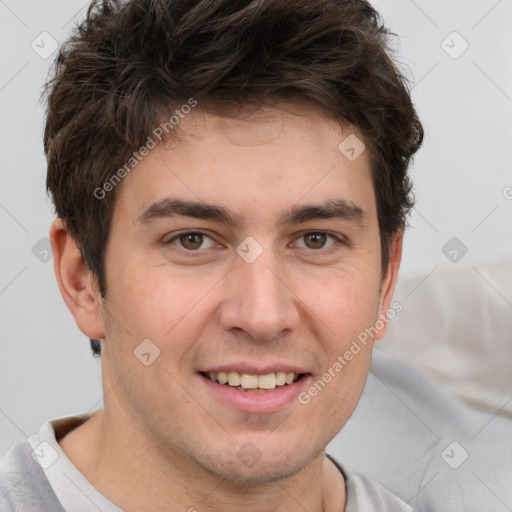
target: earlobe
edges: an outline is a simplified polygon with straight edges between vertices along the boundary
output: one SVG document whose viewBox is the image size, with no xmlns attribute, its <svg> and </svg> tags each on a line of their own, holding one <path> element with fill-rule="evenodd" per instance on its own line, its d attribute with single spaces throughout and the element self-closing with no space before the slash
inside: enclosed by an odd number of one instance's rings
<svg viewBox="0 0 512 512">
<path fill-rule="evenodd" d="M 382 283 L 382 286 L 380 294 L 378 319 L 382 319 L 383 328 L 379 330 L 375 337 L 375 341 L 382 338 L 386 332 L 388 323 L 387 320 L 387 315 L 394 293 L 400 265 L 401 261 L 403 244 L 403 230 L 399 230 L 393 237 L 391 242 L 389 258 L 388 271 Z"/>
<path fill-rule="evenodd" d="M 72 314 L 80 330 L 87 336 L 91 338 L 105 338 L 101 312 L 101 298 L 96 286 L 92 275 L 81 255 L 73 238 L 69 232 L 63 219 L 58 218 L 52 224 L 50 230 L 50 238 L 54 255 L 54 268 L 59 288 L 65 302 Z"/>
</svg>

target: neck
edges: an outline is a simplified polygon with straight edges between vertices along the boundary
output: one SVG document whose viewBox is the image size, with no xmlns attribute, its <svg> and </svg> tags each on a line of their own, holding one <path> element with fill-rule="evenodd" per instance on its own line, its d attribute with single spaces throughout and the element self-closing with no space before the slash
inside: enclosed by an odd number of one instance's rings
<svg viewBox="0 0 512 512">
<path fill-rule="evenodd" d="M 97 413 L 82 425 L 59 441 L 62 448 L 71 461 L 95 488 L 116 505 L 126 510 L 153 511 L 168 511 L 171 504 L 173 510 L 187 510 L 191 512 L 231 511 L 258 512 L 264 511 L 281 512 L 289 511 L 339 512 L 344 510 L 345 498 L 345 488 L 342 475 L 329 459 L 322 453 L 296 474 L 288 478 L 270 483 L 242 483 L 220 478 L 204 470 L 181 454 L 167 452 L 148 439 L 136 422 L 116 410 L 113 415 L 106 409 Z"/>
</svg>

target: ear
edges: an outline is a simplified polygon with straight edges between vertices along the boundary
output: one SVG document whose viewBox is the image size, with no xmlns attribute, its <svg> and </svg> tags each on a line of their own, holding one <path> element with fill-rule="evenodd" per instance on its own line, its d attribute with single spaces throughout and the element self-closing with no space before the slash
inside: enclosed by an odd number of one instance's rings
<svg viewBox="0 0 512 512">
<path fill-rule="evenodd" d="M 389 311 L 392 298 L 394 293 L 400 265 L 401 261 L 403 244 L 403 230 L 399 230 L 392 238 L 389 250 L 389 261 L 387 273 L 382 281 L 379 302 L 379 308 L 377 321 L 381 319 L 378 325 L 385 324 L 380 328 L 375 336 L 374 341 L 382 338 L 387 331 L 388 319 L 387 311 Z M 400 309 L 394 312 L 401 312 L 401 305 L 399 305 Z"/>
<path fill-rule="evenodd" d="M 89 338 L 98 339 L 105 337 L 101 313 L 101 297 L 93 275 L 85 263 L 73 238 L 69 232 L 63 219 L 58 218 L 52 224 L 50 230 L 50 238 L 54 255 L 54 269 L 61 294 L 66 304 L 73 316 L 80 330 Z"/>
</svg>

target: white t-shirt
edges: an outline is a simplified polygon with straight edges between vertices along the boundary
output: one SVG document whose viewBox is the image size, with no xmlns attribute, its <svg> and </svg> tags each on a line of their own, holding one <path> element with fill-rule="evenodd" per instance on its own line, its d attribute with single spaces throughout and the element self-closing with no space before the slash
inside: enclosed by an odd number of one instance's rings
<svg viewBox="0 0 512 512">
<path fill-rule="evenodd" d="M 85 421 L 90 416 L 84 415 L 76 415 L 48 421 L 41 426 L 38 434 L 13 446 L 0 462 L 0 512 L 124 512 L 114 504 L 93 487 L 72 463 L 62 450 L 56 439 L 62 437 Z M 345 512 L 412 512 L 412 508 L 372 479 L 346 470 L 330 457 L 344 475 L 347 495 Z"/>
</svg>

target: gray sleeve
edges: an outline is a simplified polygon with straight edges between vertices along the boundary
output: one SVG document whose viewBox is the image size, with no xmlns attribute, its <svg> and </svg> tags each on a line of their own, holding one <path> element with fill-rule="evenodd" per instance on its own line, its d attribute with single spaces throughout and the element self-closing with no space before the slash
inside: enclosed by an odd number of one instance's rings
<svg viewBox="0 0 512 512">
<path fill-rule="evenodd" d="M 32 449 L 27 440 L 13 446 L 0 462 L 0 512 L 65 512 L 50 485 L 42 468 L 32 458 Z"/>
</svg>

